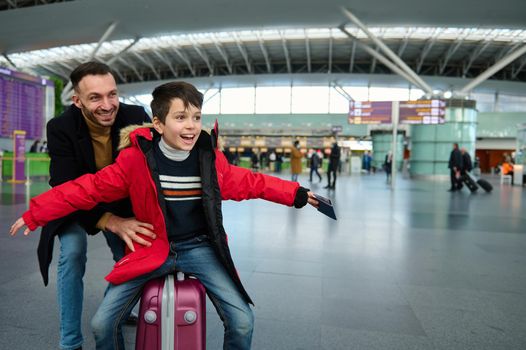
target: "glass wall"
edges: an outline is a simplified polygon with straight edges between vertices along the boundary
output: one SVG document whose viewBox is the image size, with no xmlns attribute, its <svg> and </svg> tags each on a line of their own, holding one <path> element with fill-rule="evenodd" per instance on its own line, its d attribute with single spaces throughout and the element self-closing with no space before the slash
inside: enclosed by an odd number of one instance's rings
<svg viewBox="0 0 526 350">
<path fill-rule="evenodd" d="M 326 114 L 347 114 L 350 106 L 346 94 L 356 101 L 393 101 L 416 100 L 423 96 L 423 90 L 417 89 L 384 87 L 350 86 L 342 86 L 344 94 L 329 86 L 259 86 L 255 87 L 249 87 L 214 89 L 203 90 L 204 96 L 203 114 Z M 470 98 L 477 101 L 477 111 L 482 112 L 526 112 L 526 96 L 499 95 L 484 93 L 472 93 Z M 141 95 L 124 99 L 148 106 L 151 100 L 151 95 Z"/>
</svg>

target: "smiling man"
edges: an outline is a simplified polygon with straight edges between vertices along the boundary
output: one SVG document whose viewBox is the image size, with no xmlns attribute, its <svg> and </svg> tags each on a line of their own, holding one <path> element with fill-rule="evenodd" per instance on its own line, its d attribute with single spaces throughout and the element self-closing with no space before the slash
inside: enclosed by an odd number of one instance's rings
<svg viewBox="0 0 526 350">
<path fill-rule="evenodd" d="M 122 127 L 149 121 L 149 118 L 142 107 L 119 103 L 118 92 L 115 80 L 108 66 L 98 62 L 87 62 L 77 67 L 70 76 L 74 91 L 73 104 L 66 109 L 64 113 L 47 123 L 47 137 L 50 159 L 50 185 L 54 187 L 88 173 L 93 173 L 113 163 L 117 155 L 117 146 L 119 142 L 119 132 Z M 52 221 L 43 228 L 38 250 L 40 268 L 45 284 L 48 284 L 48 270 L 52 257 L 54 237 L 58 235 L 61 244 L 57 275 L 57 289 L 60 320 L 60 348 L 67 350 L 80 348 L 83 342 L 81 326 L 83 295 L 83 279 L 86 262 L 87 240 L 86 233 L 95 234 L 102 229 L 116 262 L 124 255 L 124 242 L 133 248 L 132 241 L 142 244 L 150 245 L 136 233 L 152 237 L 151 225 L 135 220 L 128 200 L 107 204 L 99 205 L 88 211 L 78 211 L 63 219 Z"/>
</svg>

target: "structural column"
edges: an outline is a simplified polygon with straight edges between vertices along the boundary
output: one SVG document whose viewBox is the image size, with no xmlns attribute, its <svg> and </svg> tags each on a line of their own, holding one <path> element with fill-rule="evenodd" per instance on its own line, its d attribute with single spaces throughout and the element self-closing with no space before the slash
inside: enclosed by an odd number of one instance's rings
<svg viewBox="0 0 526 350">
<path fill-rule="evenodd" d="M 376 130 L 371 131 L 372 142 L 373 156 L 372 165 L 378 169 L 381 169 L 384 163 L 387 153 L 392 149 L 393 145 L 393 135 L 392 131 Z M 397 136 L 397 147 L 395 161 L 396 159 L 396 169 L 401 169 L 401 165 L 403 160 L 403 150 L 404 134 L 402 131 L 398 131 Z"/>
<path fill-rule="evenodd" d="M 411 147 L 410 170 L 411 176 L 420 176 L 449 175 L 448 162 L 453 143 L 458 143 L 460 148 L 464 147 L 469 153 L 474 161 L 475 152 L 476 132 L 477 116 L 476 101 L 472 100 L 451 99 L 446 101 L 446 105 L 445 124 L 433 125 L 411 125 Z"/>
</svg>

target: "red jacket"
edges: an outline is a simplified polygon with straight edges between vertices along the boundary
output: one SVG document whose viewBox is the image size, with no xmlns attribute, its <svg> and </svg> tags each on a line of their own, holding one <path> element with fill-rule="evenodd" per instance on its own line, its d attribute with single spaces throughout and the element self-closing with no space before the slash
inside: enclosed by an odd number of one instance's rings
<svg viewBox="0 0 526 350">
<path fill-rule="evenodd" d="M 149 248 L 135 243 L 135 251 L 128 254 L 116 264 L 106 279 L 113 284 L 119 284 L 154 270 L 164 263 L 169 253 L 169 247 L 163 211 L 164 202 L 159 200 L 156 184 L 159 180 L 156 171 L 152 152 L 153 129 L 135 126 L 132 132 L 126 128 L 121 134 L 121 142 L 132 146 L 121 151 L 115 163 L 104 168 L 95 174 L 87 174 L 76 179 L 55 187 L 31 200 L 29 210 L 22 215 L 31 231 L 49 222 L 78 210 L 89 210 L 100 202 L 111 202 L 129 196 L 136 219 L 153 225 L 157 238 L 153 240 L 143 236 L 153 244 Z M 199 147 L 199 154 L 203 192 L 203 204 L 209 230 L 210 240 L 215 247 L 219 258 L 242 293 L 251 302 L 238 277 L 227 245 L 225 232 L 222 224 L 221 201 L 230 199 L 238 201 L 246 199 L 260 198 L 286 205 L 292 206 L 299 184 L 230 165 L 221 151 L 212 147 L 212 138 L 203 130 L 195 147 Z"/>
</svg>

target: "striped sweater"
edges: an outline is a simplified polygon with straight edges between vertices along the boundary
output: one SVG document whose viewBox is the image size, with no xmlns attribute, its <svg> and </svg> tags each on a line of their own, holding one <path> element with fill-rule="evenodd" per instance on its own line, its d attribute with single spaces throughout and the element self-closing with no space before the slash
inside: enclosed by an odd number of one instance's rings
<svg viewBox="0 0 526 350">
<path fill-rule="evenodd" d="M 170 160 L 163 154 L 157 142 L 154 148 L 155 159 L 157 164 L 162 191 L 166 205 L 167 211 L 167 216 L 166 221 L 168 233 L 168 237 L 170 241 L 182 241 L 208 232 L 202 202 L 202 189 L 197 147 L 193 149 L 185 160 L 179 161 Z"/>
</svg>

